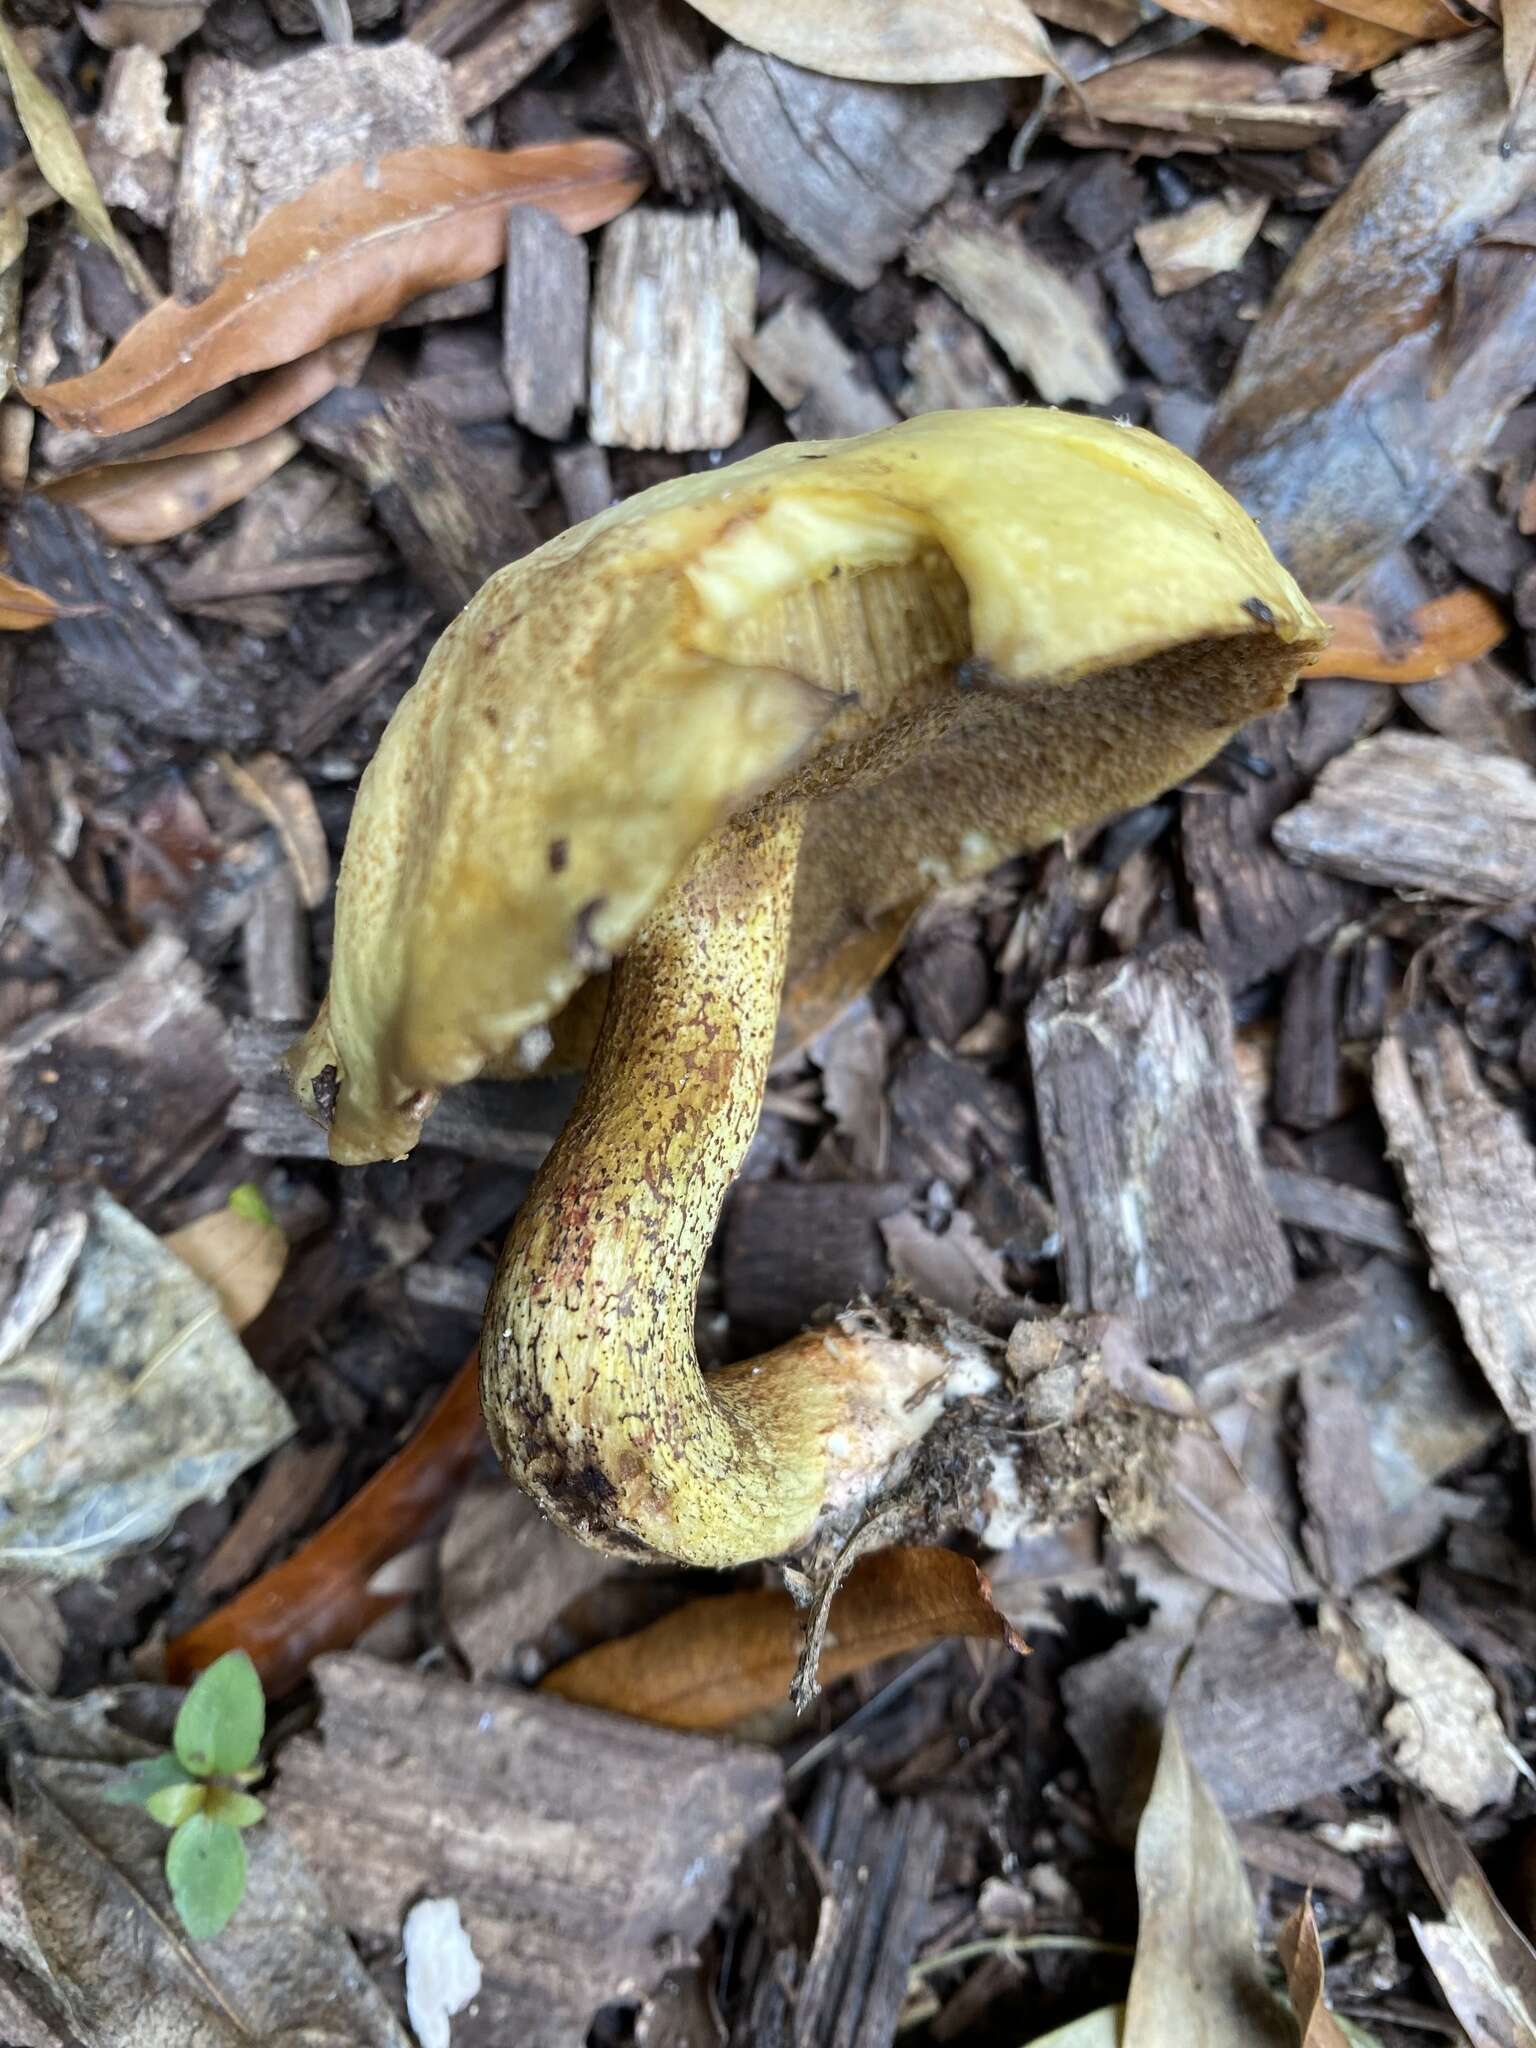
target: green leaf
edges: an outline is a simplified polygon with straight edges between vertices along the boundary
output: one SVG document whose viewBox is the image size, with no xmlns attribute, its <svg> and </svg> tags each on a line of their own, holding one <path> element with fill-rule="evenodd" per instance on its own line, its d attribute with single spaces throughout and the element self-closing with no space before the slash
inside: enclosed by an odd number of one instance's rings
<svg viewBox="0 0 1536 2048">
<path fill-rule="evenodd" d="M 202 1672 L 189 1691 L 177 1717 L 173 1736 L 176 1754 L 188 1770 L 200 1776 L 235 1773 L 248 1768 L 258 1753 L 264 1728 L 265 1704 L 259 1678 L 248 1654 L 240 1650 L 228 1652 Z"/>
<path fill-rule="evenodd" d="M 259 1187 L 254 1182 L 247 1182 L 234 1187 L 228 1198 L 227 1207 L 238 1215 L 268 1227 L 276 1227 L 276 1220 Z"/>
<path fill-rule="evenodd" d="M 104 1796 L 110 1803 L 147 1805 L 150 1797 L 165 1788 L 189 1783 L 188 1773 L 174 1755 L 166 1753 L 158 1756 L 133 1762 L 125 1767 L 120 1777 L 105 1790 Z"/>
<path fill-rule="evenodd" d="M 220 1786 L 208 1788 L 204 1809 L 210 1818 L 226 1822 L 238 1829 L 254 1825 L 264 1817 L 265 1809 L 262 1801 L 247 1793 Z"/>
<path fill-rule="evenodd" d="M 165 1786 L 146 1799 L 145 1804 L 150 1816 L 165 1826 L 175 1828 L 205 1807 L 210 1797 L 210 1788 L 194 1779 L 182 1783 Z"/>
<path fill-rule="evenodd" d="M 166 1850 L 165 1871 L 175 1905 L 185 1930 L 194 1941 L 212 1938 L 226 1926 L 243 1897 L 248 1862 L 242 1837 L 236 1828 L 198 1812 L 176 1829 Z"/>
</svg>

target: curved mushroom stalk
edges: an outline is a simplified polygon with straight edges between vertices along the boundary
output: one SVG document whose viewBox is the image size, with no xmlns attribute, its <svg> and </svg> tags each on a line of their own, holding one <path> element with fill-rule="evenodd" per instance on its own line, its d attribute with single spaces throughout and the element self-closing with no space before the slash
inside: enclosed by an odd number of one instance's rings
<svg viewBox="0 0 1536 2048">
<path fill-rule="evenodd" d="M 804 818 L 801 804 L 768 804 L 739 818 L 697 850 L 613 971 L 606 1017 L 576 1107 L 518 1216 L 493 1285 L 482 1345 L 482 1390 L 491 1439 L 508 1470 L 570 1532 L 596 1546 L 719 1568 L 804 1547 L 822 1516 L 856 1508 L 936 1417 L 948 1395 L 981 1392 L 997 1377 L 978 1351 L 958 1341 L 931 1344 L 834 1328 L 812 1331 L 749 1363 L 704 1375 L 693 1343 L 696 1294 L 723 1200 L 756 1130 L 778 1016 Z"/>
</svg>

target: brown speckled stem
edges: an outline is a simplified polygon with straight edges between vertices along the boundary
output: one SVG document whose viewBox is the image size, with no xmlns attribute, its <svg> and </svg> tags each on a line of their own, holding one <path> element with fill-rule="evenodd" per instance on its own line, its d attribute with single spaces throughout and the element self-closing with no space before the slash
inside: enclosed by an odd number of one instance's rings
<svg viewBox="0 0 1536 2048">
<path fill-rule="evenodd" d="M 756 1129 L 774 1034 L 802 824 L 798 807 L 782 806 L 733 820 L 698 851 L 615 968 L 605 1022 L 575 1110 L 539 1175 L 507 1243 L 490 1297 L 482 1347 L 482 1390 L 491 1438 L 508 1470 L 564 1527 L 597 1547 L 718 1567 L 793 1550 L 809 1539 L 824 1509 L 852 1506 L 932 1417 L 949 1365 L 929 1346 L 832 1328 L 809 1333 L 749 1363 L 704 1375 L 696 1358 L 693 1324 L 698 1283 L 724 1198 Z"/>
</svg>

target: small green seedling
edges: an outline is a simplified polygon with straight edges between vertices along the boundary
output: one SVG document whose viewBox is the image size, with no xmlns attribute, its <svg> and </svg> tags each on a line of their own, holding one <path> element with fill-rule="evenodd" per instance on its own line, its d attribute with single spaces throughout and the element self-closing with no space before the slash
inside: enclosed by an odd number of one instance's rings
<svg viewBox="0 0 1536 2048">
<path fill-rule="evenodd" d="M 265 1704 L 258 1672 L 245 1651 L 230 1651 L 201 1673 L 182 1702 L 173 1733 L 174 1751 L 130 1765 L 106 1795 L 116 1803 L 142 1804 L 153 1818 L 173 1830 L 166 1854 L 166 1873 L 175 1906 L 187 1934 L 197 1941 L 216 1936 L 228 1923 L 243 1897 L 248 1860 L 240 1831 L 263 1818 L 264 1805 L 244 1788 L 263 1775 L 257 1757 L 264 1730 Z"/>
</svg>

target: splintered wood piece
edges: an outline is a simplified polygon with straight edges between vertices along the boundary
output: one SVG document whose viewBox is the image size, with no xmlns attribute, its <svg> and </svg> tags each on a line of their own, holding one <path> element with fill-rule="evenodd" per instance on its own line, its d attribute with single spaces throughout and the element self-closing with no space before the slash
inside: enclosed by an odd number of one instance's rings
<svg viewBox="0 0 1536 2048">
<path fill-rule="evenodd" d="M 476 447 L 420 395 L 409 391 L 381 401 L 374 392 L 338 392 L 306 417 L 305 436 L 349 466 L 369 491 L 378 514 L 417 579 L 443 612 L 451 615 L 462 609 L 492 573 L 537 544 L 533 528 L 516 501 L 516 481 L 504 465 Z"/>
<path fill-rule="evenodd" d="M 336 1914 L 355 1935 L 394 1944 L 408 1908 L 422 1895 L 454 1898 L 485 1976 L 476 2006 L 485 2038 L 550 2048 L 581 2040 L 596 2008 L 619 1996 L 644 1995 L 676 1955 L 701 1939 L 724 1900 L 735 1862 L 780 1804 L 782 1767 L 768 1751 L 723 1744 L 493 1685 L 398 1669 L 364 1656 L 333 1656 L 315 1666 L 323 1710 L 320 1731 L 288 1743 L 269 1806 L 319 1879 Z"/>
<path fill-rule="evenodd" d="M 598 445 L 681 453 L 727 447 L 740 436 L 745 422 L 749 377 L 738 350 L 753 331 L 758 261 L 743 239 L 734 210 L 690 214 L 639 206 L 609 225 L 602 238 L 591 318 L 590 432 Z"/>
<path fill-rule="evenodd" d="M 443 1623 L 474 1678 L 507 1672 L 519 1647 L 538 1638 L 565 1608 L 615 1570 L 614 1560 L 579 1543 L 549 1520 L 526 1496 L 499 1476 L 487 1486 L 472 1488 L 460 1497 L 441 1542 L 439 1570 Z"/>
<path fill-rule="evenodd" d="M 913 241 L 907 256 L 908 269 L 941 285 L 996 341 L 1015 368 L 1028 377 L 1042 400 L 1051 405 L 1077 400 L 1108 405 L 1125 382 L 1104 334 L 1102 322 L 1090 301 L 1075 283 L 1031 249 L 1017 231 L 968 214 L 936 215 Z"/>
<path fill-rule="evenodd" d="M 178 937 L 158 933 L 110 975 L 64 1009 L 34 1016 L 0 1045 L 0 1180 L 23 1167 L 41 1173 L 70 1171 L 81 1160 L 91 1159 L 93 1174 L 122 1198 L 140 1206 L 172 1184 L 222 1133 L 222 1112 L 233 1087 L 224 1022 L 205 993 L 205 978 Z"/>
<path fill-rule="evenodd" d="M 1447 739 L 1394 729 L 1365 740 L 1326 767 L 1307 800 L 1276 820 L 1273 838 L 1290 858 L 1358 881 L 1425 892 L 1455 901 L 1494 904 L 1518 901 L 1536 894 L 1536 774 L 1522 761 L 1474 751 Z"/>
<path fill-rule="evenodd" d="M 461 116 L 468 121 L 518 86 L 572 37 L 580 33 L 599 13 L 602 0 L 524 0 L 481 43 L 455 57 L 452 68 L 453 98 Z"/>
<path fill-rule="evenodd" d="M 914 334 L 907 346 L 904 359 L 909 380 L 898 396 L 902 412 L 909 416 L 939 410 L 1010 405 L 1019 402 L 1018 388 L 996 357 L 981 330 L 941 292 L 931 292 L 918 304 Z"/>
<path fill-rule="evenodd" d="M 64 608 L 51 630 L 69 657 L 58 678 L 61 695 L 78 696 L 93 709 L 114 710 L 153 731 L 175 738 L 236 744 L 252 739 L 261 721 L 256 699 L 235 664 L 211 668 L 197 642 L 173 619 L 159 587 L 130 556 L 105 543 L 88 517 L 34 492 L 11 510 L 7 532 L 9 565 L 23 580 L 43 590 Z"/>
<path fill-rule="evenodd" d="M 789 1337 L 827 1308 L 841 1308 L 862 1293 L 877 1295 L 888 1281 L 888 1267 L 878 1225 L 907 1204 L 905 1188 L 875 1183 L 801 1183 L 763 1180 L 740 1183 L 729 1200 L 723 1248 L 722 1295 L 733 1322 L 773 1342 Z"/>
<path fill-rule="evenodd" d="M 554 451 L 552 461 L 555 483 L 570 524 L 577 524 L 609 508 L 616 501 L 607 451 L 589 442 L 580 442 L 571 447 Z"/>
<path fill-rule="evenodd" d="M 792 299 L 784 303 L 740 349 L 749 366 L 786 413 L 787 423 L 797 439 L 817 440 L 859 434 L 894 424 L 899 416 L 869 380 L 859 360 L 847 349 L 822 315 L 802 301 Z"/>
<path fill-rule="evenodd" d="M 117 51 L 110 60 L 86 155 L 106 206 L 126 208 L 148 225 L 164 229 L 170 219 L 182 130 L 168 121 L 166 105 L 166 66 L 163 58 L 147 48 L 133 46 Z"/>
<path fill-rule="evenodd" d="M 524 428 L 557 441 L 569 434 L 576 410 L 585 403 L 590 269 L 586 244 L 542 208 L 514 207 L 508 215 L 503 317 L 503 371 L 514 417 Z"/>
<path fill-rule="evenodd" d="M 1237 992 L 1288 966 L 1304 945 L 1322 943 L 1369 901 L 1362 890 L 1322 872 L 1298 866 L 1273 846 L 1270 833 L 1276 819 L 1300 800 L 1306 787 L 1291 758 L 1303 732 L 1304 710 L 1295 703 L 1251 725 L 1242 733 L 1242 783 L 1238 791 L 1187 790 L 1183 798 L 1182 849 L 1202 938 L 1231 990 Z"/>
<path fill-rule="evenodd" d="M 924 214 L 947 195 L 960 166 L 987 142 L 1006 116 L 1009 90 L 1000 82 L 914 86 L 870 84 L 828 77 L 732 43 L 717 57 L 707 83 L 687 101 L 686 112 L 724 171 L 764 219 L 770 232 L 833 277 L 859 287 L 871 287 Z"/>
<path fill-rule="evenodd" d="M 679 98 L 709 71 L 708 45 L 701 16 L 683 0 L 624 0 L 610 15 L 641 124 L 644 143 L 662 189 L 685 201 L 708 192 L 717 180 L 714 167 L 700 140 L 679 116 Z"/>
<path fill-rule="evenodd" d="M 1063 1679 L 1067 1728 L 1083 1755 L 1105 1822 L 1116 1839 L 1131 1839 L 1155 1768 L 1158 1729 L 1176 1680 L 1179 1726 L 1190 1754 L 1229 1819 L 1279 1813 L 1368 1776 L 1380 1763 L 1359 1696 L 1341 1675 L 1318 1632 L 1304 1627 L 1289 1607 L 1216 1601 L 1193 1643 L 1176 1627 L 1139 1630 L 1107 1653 L 1070 1668 Z M 1285 1741 L 1276 1741 L 1276 1714 L 1283 1701 Z"/>
<path fill-rule="evenodd" d="M 1274 1086 L 1274 1112 L 1279 1121 L 1301 1131 L 1318 1130 L 1344 1113 L 1345 1097 L 1340 1036 L 1340 1014 L 1347 957 L 1331 948 L 1307 948 L 1298 957 L 1287 979 L 1277 1040 Z"/>
<path fill-rule="evenodd" d="M 1269 203 L 1267 194 L 1247 195 L 1235 187 L 1194 204 L 1177 213 L 1143 223 L 1134 230 L 1134 238 L 1158 296 L 1166 296 L 1193 288 L 1213 277 L 1239 269 L 1264 220 Z"/>
<path fill-rule="evenodd" d="M 184 84 L 186 124 L 171 237 L 172 285 L 175 298 L 193 302 L 209 293 L 225 263 L 263 216 L 340 167 L 423 145 L 465 142 L 447 65 L 414 42 L 398 41 L 385 47 L 325 46 L 259 72 L 223 58 L 194 58 Z"/>
<path fill-rule="evenodd" d="M 1383 1041 L 1374 1064 L 1374 1097 L 1416 1226 L 1424 1237 L 1439 1282 L 1456 1310 L 1467 1344 L 1516 1430 L 1536 1428 L 1536 1180 L 1536 1152 L 1515 1113 L 1499 1104 L 1480 1077 L 1470 1045 L 1456 1023 L 1410 1012 Z"/>
<path fill-rule="evenodd" d="M 752 1854 L 743 1884 L 753 1906 L 740 1963 L 744 1992 L 730 2048 L 762 2048 L 763 2043 L 835 2043 L 840 2048 L 874 2048 L 893 2040 L 944 1846 L 945 1828 L 933 1807 L 903 1798 L 887 1808 L 859 1774 L 830 1771 L 822 1774 L 801 1831 L 783 1824 Z"/>
<path fill-rule="evenodd" d="M 1202 948 L 1180 939 L 1145 957 L 1061 977 L 1046 986 L 1028 1013 L 1028 1037 L 1045 1159 L 1062 1226 L 1068 1299 L 1071 1306 L 1126 1314 L 1154 1356 L 1173 1358 L 1199 1348 L 1225 1325 L 1250 1321 L 1282 1304 L 1294 1286 L 1289 1251 L 1265 1189 L 1254 1134 L 1239 1099 L 1228 999 Z"/>
<path fill-rule="evenodd" d="M 1264 1180 L 1280 1221 L 1378 1251 L 1410 1264 L 1423 1264 L 1424 1250 L 1395 1202 L 1346 1183 L 1291 1168 L 1267 1167 Z"/>
<path fill-rule="evenodd" d="M 253 885 L 249 893 L 249 908 L 243 928 L 243 974 L 251 1017 L 262 1021 L 292 1023 L 306 1018 L 313 1008 L 309 968 L 308 926 L 291 867 L 284 865 Z"/>
</svg>

